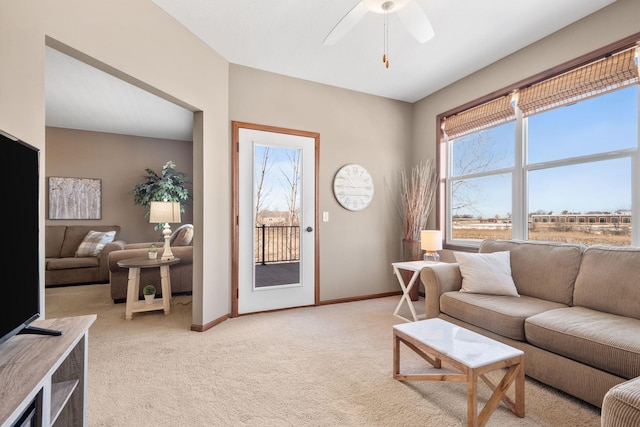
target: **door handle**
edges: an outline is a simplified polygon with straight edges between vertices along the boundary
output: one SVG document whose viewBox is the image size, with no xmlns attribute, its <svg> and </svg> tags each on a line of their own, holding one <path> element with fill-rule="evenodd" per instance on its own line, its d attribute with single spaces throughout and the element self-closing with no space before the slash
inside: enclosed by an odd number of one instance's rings
<svg viewBox="0 0 640 427">
<path fill-rule="evenodd" d="M 309 225 L 306 229 L 307 232 L 312 232 L 313 230 L 314 229 L 310 226 Z"/>
</svg>

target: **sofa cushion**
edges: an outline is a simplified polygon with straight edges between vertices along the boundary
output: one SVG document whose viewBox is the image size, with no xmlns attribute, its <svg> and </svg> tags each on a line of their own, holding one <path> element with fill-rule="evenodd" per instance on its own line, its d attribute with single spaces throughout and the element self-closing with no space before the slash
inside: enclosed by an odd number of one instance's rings
<svg viewBox="0 0 640 427">
<path fill-rule="evenodd" d="M 520 341 L 525 341 L 524 321 L 528 317 L 545 311 L 567 306 L 562 304 L 525 296 L 518 297 L 462 293 L 453 291 L 442 294 L 440 298 L 440 306 L 441 312 L 447 315 L 509 338 Z"/>
<path fill-rule="evenodd" d="M 75 254 L 76 257 L 92 257 L 99 256 L 105 245 L 113 241 L 115 236 L 115 231 L 102 232 L 91 230 L 86 235 L 80 244 Z"/>
<path fill-rule="evenodd" d="M 52 270 L 59 270 L 81 268 L 88 268 L 99 267 L 99 257 L 87 257 L 81 258 L 69 257 L 67 258 L 52 258 L 46 259 L 46 269 L 51 271 Z"/>
<path fill-rule="evenodd" d="M 525 323 L 525 331 L 527 341 L 538 347 L 621 377 L 629 379 L 640 375 L 640 320 L 619 316 L 582 307 L 569 307 L 560 309 L 548 311 L 528 318 Z"/>
<path fill-rule="evenodd" d="M 97 225 L 91 226 L 71 225 L 66 227 L 65 236 L 60 253 L 60 257 L 74 257 L 78 247 L 88 232 L 92 230 L 99 231 L 109 231 L 113 230 L 116 231 L 115 240 L 118 236 L 120 231 L 120 226 L 115 225 L 107 226 L 101 226 Z"/>
<path fill-rule="evenodd" d="M 460 292 L 487 294 L 496 295 L 502 295 L 519 296 L 511 275 L 509 251 L 479 254 L 473 253 L 456 252 L 454 255 L 459 266 L 462 278 L 462 285 Z"/>
<path fill-rule="evenodd" d="M 640 248 L 601 246 L 592 246 L 585 251 L 581 267 L 576 281 L 573 304 L 605 312 L 640 319 L 640 294 L 638 290 L 640 274 Z"/>
<path fill-rule="evenodd" d="M 479 252 L 484 253 L 503 251 L 509 251 L 511 258 L 511 270 L 513 279 L 520 295 L 525 295 L 572 306 L 574 285 L 580 266 L 581 259 L 586 246 L 579 244 L 510 240 L 483 240 Z"/>
<path fill-rule="evenodd" d="M 45 226 L 45 258 L 56 258 L 60 256 L 61 249 L 64 239 L 66 228 L 66 226 Z"/>
</svg>

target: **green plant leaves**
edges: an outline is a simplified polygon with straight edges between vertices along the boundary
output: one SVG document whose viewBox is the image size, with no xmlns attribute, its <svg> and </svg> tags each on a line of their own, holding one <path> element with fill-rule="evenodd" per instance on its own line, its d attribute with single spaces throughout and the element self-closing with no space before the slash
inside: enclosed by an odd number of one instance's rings
<svg viewBox="0 0 640 427">
<path fill-rule="evenodd" d="M 185 213 L 185 206 L 190 200 L 189 190 L 184 186 L 189 183 L 185 173 L 176 170 L 176 164 L 172 161 L 168 161 L 162 168 L 160 175 L 150 168 L 145 169 L 144 181 L 135 186 L 131 192 L 134 197 L 134 204 L 141 205 L 146 207 L 145 217 L 149 216 L 149 206 L 152 201 L 163 201 L 180 202 L 181 213 Z"/>
</svg>

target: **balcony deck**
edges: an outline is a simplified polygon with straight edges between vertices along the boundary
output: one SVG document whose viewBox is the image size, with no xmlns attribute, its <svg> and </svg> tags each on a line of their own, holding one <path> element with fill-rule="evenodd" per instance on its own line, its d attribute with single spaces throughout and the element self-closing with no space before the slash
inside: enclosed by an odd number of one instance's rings
<svg viewBox="0 0 640 427">
<path fill-rule="evenodd" d="M 280 285 L 284 284 L 299 283 L 300 269 L 299 261 L 287 262 L 267 264 L 266 265 L 258 264 L 255 265 L 256 273 L 256 287 L 262 287 Z"/>
</svg>

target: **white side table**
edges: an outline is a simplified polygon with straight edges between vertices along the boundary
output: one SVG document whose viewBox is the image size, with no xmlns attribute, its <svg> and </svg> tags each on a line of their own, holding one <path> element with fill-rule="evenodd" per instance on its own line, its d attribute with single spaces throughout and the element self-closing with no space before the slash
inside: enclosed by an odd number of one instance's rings
<svg viewBox="0 0 640 427">
<path fill-rule="evenodd" d="M 397 262 L 392 264 L 395 274 L 402 289 L 403 294 L 393 314 L 398 317 L 408 322 L 417 321 L 418 319 L 414 307 L 410 298 L 409 292 L 418 280 L 421 270 L 427 266 L 437 264 L 435 261 L 408 261 L 406 262 Z M 398 314 L 401 307 L 404 301 L 406 301 L 412 314 L 413 320 L 411 320 Z M 413 273 L 408 283 L 405 284 L 400 270 L 405 270 L 412 271 Z"/>
</svg>

